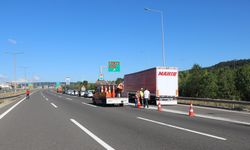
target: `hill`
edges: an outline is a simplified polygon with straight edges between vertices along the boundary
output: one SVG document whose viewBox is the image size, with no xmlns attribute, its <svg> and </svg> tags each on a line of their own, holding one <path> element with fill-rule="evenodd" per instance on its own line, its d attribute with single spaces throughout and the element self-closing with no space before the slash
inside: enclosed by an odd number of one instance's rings
<svg viewBox="0 0 250 150">
<path fill-rule="evenodd" d="M 219 63 L 209 67 L 205 67 L 204 69 L 217 69 L 224 68 L 237 69 L 245 65 L 250 65 L 250 59 L 242 59 L 240 60 L 234 60 L 222 62 Z"/>
</svg>

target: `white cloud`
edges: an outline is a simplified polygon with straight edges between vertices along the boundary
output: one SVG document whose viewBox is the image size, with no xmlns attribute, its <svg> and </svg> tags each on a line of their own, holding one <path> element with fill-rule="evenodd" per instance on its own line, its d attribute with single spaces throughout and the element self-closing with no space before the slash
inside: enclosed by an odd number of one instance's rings
<svg viewBox="0 0 250 150">
<path fill-rule="evenodd" d="M 8 39 L 8 42 L 14 45 L 16 45 L 17 41 L 16 43 L 16 40 L 12 39 Z"/>
<path fill-rule="evenodd" d="M 2 74 L 0 74 L 0 79 L 6 79 L 8 77 Z"/>
<path fill-rule="evenodd" d="M 18 79 L 17 82 L 22 83 L 27 82 L 25 79 L 21 78 L 22 79 Z"/>
<path fill-rule="evenodd" d="M 40 79 L 40 77 L 36 75 L 33 76 L 33 81 L 39 81 Z"/>
</svg>

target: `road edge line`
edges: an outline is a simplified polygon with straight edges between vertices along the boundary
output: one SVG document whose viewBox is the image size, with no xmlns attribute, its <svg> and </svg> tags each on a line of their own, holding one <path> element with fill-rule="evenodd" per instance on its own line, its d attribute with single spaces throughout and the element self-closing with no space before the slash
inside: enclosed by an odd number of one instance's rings
<svg viewBox="0 0 250 150">
<path fill-rule="evenodd" d="M 5 116 L 18 105 L 26 99 L 26 97 L 24 97 L 24 98 L 20 100 L 20 101 L 15 104 L 10 108 L 0 115 L 0 119 L 1 119 Z"/>
<path fill-rule="evenodd" d="M 0 115 L 0 120 L 5 116 L 18 105 L 26 99 L 26 97 L 25 97 L 11 107 Z M 30 95 L 31 96 L 33 93 L 30 94 Z M 34 93 L 35 93 L 35 92 L 34 91 Z"/>
<path fill-rule="evenodd" d="M 250 126 L 250 122 L 245 122 L 237 120 L 234 120 L 229 118 L 225 118 L 213 116 L 198 114 L 197 114 L 194 116 L 201 118 L 214 120 L 218 121 L 222 121 L 226 122 L 239 124 L 244 125 Z M 186 112 L 175 110 L 168 110 L 163 108 L 162 111 L 165 112 L 176 114 L 180 115 L 184 115 L 186 116 L 189 114 Z M 157 110 L 157 107 L 154 107 L 150 106 L 149 110 Z M 130 106 L 134 106 L 134 104 L 133 103 L 129 103 L 126 105 Z"/>
</svg>

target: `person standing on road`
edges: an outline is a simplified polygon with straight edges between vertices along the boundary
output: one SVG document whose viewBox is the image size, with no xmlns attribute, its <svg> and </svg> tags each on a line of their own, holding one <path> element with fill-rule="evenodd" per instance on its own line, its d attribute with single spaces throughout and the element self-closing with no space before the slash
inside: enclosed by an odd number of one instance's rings
<svg viewBox="0 0 250 150">
<path fill-rule="evenodd" d="M 150 93 L 148 89 L 145 89 L 144 94 L 144 105 L 143 105 L 145 109 L 145 107 L 146 105 L 148 109 L 149 108 L 148 103 L 148 101 L 150 97 Z"/>
<path fill-rule="evenodd" d="M 140 102 L 140 91 L 138 90 L 135 95 L 135 107 L 137 107 L 138 103 L 139 100 Z"/>
<path fill-rule="evenodd" d="M 26 98 L 29 98 L 30 92 L 28 88 L 26 91 Z"/>
<path fill-rule="evenodd" d="M 141 88 L 140 93 L 140 101 L 141 105 L 144 105 L 144 95 L 143 88 Z"/>
</svg>

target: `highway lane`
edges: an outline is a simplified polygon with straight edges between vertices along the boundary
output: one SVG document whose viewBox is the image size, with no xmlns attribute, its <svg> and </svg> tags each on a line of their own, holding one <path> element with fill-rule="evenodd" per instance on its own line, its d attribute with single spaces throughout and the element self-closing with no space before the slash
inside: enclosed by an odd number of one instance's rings
<svg viewBox="0 0 250 150">
<path fill-rule="evenodd" d="M 119 107 L 101 107 L 90 104 L 91 100 L 83 98 L 59 94 L 54 93 L 46 90 L 47 91 L 40 91 L 32 95 L 30 100 L 25 100 L 22 102 L 0 120 L 0 149 L 9 150 L 52 149 L 102 149 L 106 148 L 111 149 L 143 149 L 147 150 L 158 149 L 184 150 L 213 149 L 250 149 L 249 144 L 250 134 L 250 127 L 232 123 L 200 118 L 192 118 L 182 115 L 145 109 L 136 109 L 131 106 Z"/>
<path fill-rule="evenodd" d="M 116 149 L 249 149 L 249 135 L 250 127 L 231 123 L 199 118 L 190 118 L 186 116 L 162 112 L 160 113 L 154 110 L 139 110 L 130 106 L 120 107 L 92 107 L 81 102 L 90 103 L 90 100 L 66 95 L 60 95 L 60 97 L 53 93 L 49 92 L 44 92 L 48 97 L 62 109 L 63 113 L 69 114 L 81 123 L 89 128 L 106 141 Z M 216 136 L 227 139 L 226 140 L 222 140 L 187 131 L 190 130 Z M 188 130 L 182 130 L 172 127 L 182 127 Z M 147 119 L 153 120 L 150 122 L 145 120 Z M 139 119 L 138 117 L 144 118 L 144 120 Z M 67 98 L 71 98 L 73 100 L 67 100 Z"/>
<path fill-rule="evenodd" d="M 66 115 L 62 115 L 47 101 L 42 97 L 40 91 L 32 95 L 29 100 L 25 100 L 22 102 L 0 120 L 0 150 L 46 150 L 44 149 L 52 150 L 62 150 L 93 149 L 103 149 L 103 147 L 99 145 L 94 141 L 87 134 L 82 134 L 79 130 L 69 119 Z"/>
<path fill-rule="evenodd" d="M 233 120 L 235 120 L 241 122 L 245 122 L 249 124 L 250 124 L 250 112 L 238 111 L 222 109 L 206 107 L 202 107 L 196 106 L 193 108 L 195 109 L 195 113 L 202 115 L 209 116 L 216 118 L 216 117 L 221 118 L 227 118 Z M 177 104 L 179 105 L 171 106 L 163 106 L 163 108 L 170 112 L 173 110 L 174 111 L 187 112 L 190 106 L 186 105 Z"/>
</svg>

